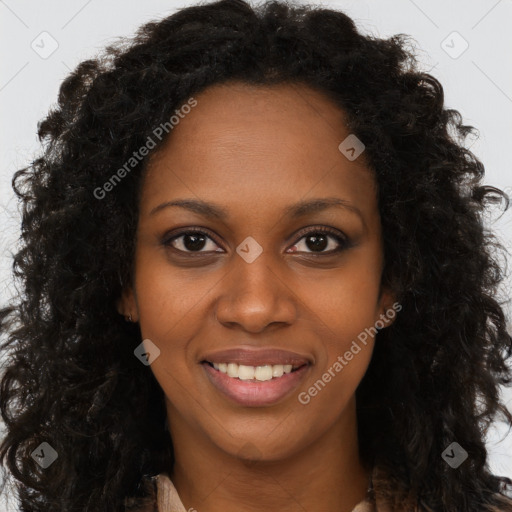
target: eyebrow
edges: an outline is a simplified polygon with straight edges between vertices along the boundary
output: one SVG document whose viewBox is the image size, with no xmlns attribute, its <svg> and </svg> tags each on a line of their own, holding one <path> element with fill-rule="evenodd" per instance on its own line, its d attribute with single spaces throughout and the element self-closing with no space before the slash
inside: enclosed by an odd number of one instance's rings
<svg viewBox="0 0 512 512">
<path fill-rule="evenodd" d="M 344 208 L 358 215 L 364 223 L 364 218 L 360 210 L 354 205 L 343 199 L 335 197 L 327 197 L 325 198 L 318 198 L 310 200 L 304 200 L 286 207 L 283 211 L 284 215 L 293 218 L 297 218 L 308 214 L 315 213 L 334 207 L 339 207 Z M 170 207 L 180 207 L 206 217 L 212 217 L 221 220 L 226 220 L 229 215 L 226 209 L 217 204 L 195 199 L 180 199 L 162 203 L 152 209 L 149 214 L 151 216 L 164 209 Z"/>
</svg>

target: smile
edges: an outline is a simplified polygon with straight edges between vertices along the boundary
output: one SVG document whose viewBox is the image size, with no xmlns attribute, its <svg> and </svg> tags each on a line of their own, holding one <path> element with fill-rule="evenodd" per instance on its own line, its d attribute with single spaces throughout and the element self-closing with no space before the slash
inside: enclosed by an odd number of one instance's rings
<svg viewBox="0 0 512 512">
<path fill-rule="evenodd" d="M 265 365 L 255 366 L 239 365 L 235 363 L 213 363 L 204 360 L 202 364 L 210 383 L 226 397 L 239 405 L 254 407 L 270 405 L 275 403 L 289 395 L 303 380 L 307 374 L 311 365 L 307 363 L 300 365 Z"/>
<path fill-rule="evenodd" d="M 287 374 L 300 368 L 303 365 L 284 365 L 280 364 L 274 365 L 269 364 L 256 366 L 242 365 L 235 363 L 209 363 L 216 369 L 232 378 L 237 378 L 241 380 L 250 380 L 265 381 L 270 380 L 273 378 L 280 378 L 283 374 Z"/>
</svg>

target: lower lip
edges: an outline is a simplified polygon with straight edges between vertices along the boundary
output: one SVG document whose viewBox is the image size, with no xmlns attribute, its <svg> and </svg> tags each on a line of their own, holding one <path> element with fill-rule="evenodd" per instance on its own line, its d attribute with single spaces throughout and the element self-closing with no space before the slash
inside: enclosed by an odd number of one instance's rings
<svg viewBox="0 0 512 512">
<path fill-rule="evenodd" d="M 274 404 L 289 394 L 292 390 L 296 388 L 304 378 L 309 369 L 310 365 L 306 364 L 297 370 L 276 378 L 270 380 L 257 382 L 251 381 L 246 381 L 230 377 L 226 374 L 214 368 L 207 363 L 202 364 L 211 383 L 226 396 L 239 405 L 254 407 L 269 405 Z"/>
</svg>

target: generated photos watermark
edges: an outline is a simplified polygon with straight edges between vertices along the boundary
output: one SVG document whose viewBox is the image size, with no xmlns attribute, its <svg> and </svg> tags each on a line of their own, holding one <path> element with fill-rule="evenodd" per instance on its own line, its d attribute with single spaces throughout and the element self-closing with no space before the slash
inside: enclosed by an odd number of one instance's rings
<svg viewBox="0 0 512 512">
<path fill-rule="evenodd" d="M 312 398 L 316 396 L 320 391 L 324 389 L 327 383 L 337 376 L 362 349 L 359 343 L 366 346 L 369 337 L 373 338 L 377 333 L 379 329 L 383 329 L 386 325 L 385 320 L 393 320 L 398 312 L 402 310 L 402 305 L 397 302 L 395 302 L 390 309 L 380 315 L 380 319 L 375 322 L 374 326 L 367 328 L 357 336 L 357 340 L 353 340 L 350 347 L 343 355 L 339 355 L 336 360 L 309 389 L 298 394 L 298 401 L 303 405 L 309 404 Z"/>
<path fill-rule="evenodd" d="M 191 108 L 197 106 L 197 101 L 192 97 L 178 109 L 175 110 L 175 115 L 173 115 L 166 121 L 157 126 L 147 138 L 145 143 L 136 151 L 128 159 L 102 186 L 94 189 L 93 194 L 96 199 L 101 200 L 105 198 L 107 193 L 111 191 L 151 152 L 157 145 L 156 139 L 160 142 L 166 134 L 168 134 L 191 110 Z"/>
</svg>

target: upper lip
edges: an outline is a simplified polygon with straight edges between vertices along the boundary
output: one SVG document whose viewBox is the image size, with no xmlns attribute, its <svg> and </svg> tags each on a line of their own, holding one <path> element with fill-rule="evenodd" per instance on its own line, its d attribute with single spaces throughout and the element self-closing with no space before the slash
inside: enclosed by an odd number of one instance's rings
<svg viewBox="0 0 512 512">
<path fill-rule="evenodd" d="M 209 353 L 202 358 L 200 362 L 221 363 L 233 363 L 251 366 L 274 365 L 286 365 L 290 364 L 296 367 L 312 363 L 310 357 L 289 351 L 275 348 L 267 348 L 251 349 L 239 347 L 226 349 Z"/>
</svg>

